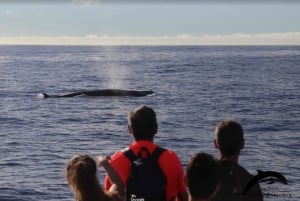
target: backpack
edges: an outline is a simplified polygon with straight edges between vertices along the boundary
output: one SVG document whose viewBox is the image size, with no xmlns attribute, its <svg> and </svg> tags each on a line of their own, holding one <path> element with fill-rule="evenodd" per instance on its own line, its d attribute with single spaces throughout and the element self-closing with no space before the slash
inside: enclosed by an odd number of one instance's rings
<svg viewBox="0 0 300 201">
<path fill-rule="evenodd" d="M 151 155 L 146 147 L 142 147 L 137 156 L 128 148 L 123 151 L 124 155 L 131 161 L 131 165 L 128 179 L 127 180 L 125 190 L 126 190 L 125 195 L 125 201 L 166 201 L 166 178 L 162 170 L 159 165 L 158 160 L 160 156 L 165 150 L 159 147 L 157 147 Z"/>
</svg>

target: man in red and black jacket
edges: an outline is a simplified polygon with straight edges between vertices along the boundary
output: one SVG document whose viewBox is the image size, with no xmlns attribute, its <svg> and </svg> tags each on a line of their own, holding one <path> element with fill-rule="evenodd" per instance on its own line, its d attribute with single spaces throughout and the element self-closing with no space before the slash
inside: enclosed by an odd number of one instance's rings
<svg viewBox="0 0 300 201">
<path fill-rule="evenodd" d="M 128 119 L 128 132 L 134 136 L 134 142 L 127 147 L 136 155 L 139 155 L 140 150 L 146 148 L 151 155 L 158 146 L 159 145 L 154 144 L 153 139 L 156 133 L 158 128 L 157 124 L 156 115 L 153 109 L 144 105 L 142 105 L 129 112 Z M 184 172 L 180 160 L 174 151 L 170 150 L 163 151 L 158 160 L 159 165 L 163 172 L 166 178 L 166 184 L 165 188 L 166 194 L 166 201 L 188 201 L 188 196 L 187 189 L 184 180 Z M 116 171 L 119 174 L 124 185 L 124 194 L 125 192 L 126 184 L 130 171 L 131 161 L 125 156 L 123 151 L 117 151 L 111 158 L 110 163 Z M 105 189 L 109 189 L 111 185 L 108 177 L 106 175 L 105 182 Z"/>
</svg>

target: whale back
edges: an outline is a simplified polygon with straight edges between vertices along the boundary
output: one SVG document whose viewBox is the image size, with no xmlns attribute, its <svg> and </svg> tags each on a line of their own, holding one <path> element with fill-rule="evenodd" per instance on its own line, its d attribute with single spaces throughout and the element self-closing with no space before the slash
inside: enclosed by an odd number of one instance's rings
<svg viewBox="0 0 300 201">
<path fill-rule="evenodd" d="M 113 89 L 103 89 L 99 90 L 90 90 L 74 92 L 60 95 L 55 95 L 49 96 L 48 94 L 44 93 L 39 93 L 37 97 L 42 99 L 51 97 L 56 98 L 62 98 L 73 97 L 82 95 L 89 96 L 122 96 L 141 97 L 156 94 L 152 91 L 141 91 L 131 90 Z"/>
</svg>

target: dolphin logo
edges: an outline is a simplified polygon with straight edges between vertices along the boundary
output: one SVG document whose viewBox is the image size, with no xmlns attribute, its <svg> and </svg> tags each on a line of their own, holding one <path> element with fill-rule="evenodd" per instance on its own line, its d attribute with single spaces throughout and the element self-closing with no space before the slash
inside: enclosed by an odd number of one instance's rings
<svg viewBox="0 0 300 201">
<path fill-rule="evenodd" d="M 272 171 L 265 171 L 257 170 L 258 174 L 251 179 L 246 186 L 244 190 L 241 194 L 246 194 L 250 188 L 254 186 L 256 183 L 261 182 L 268 182 L 270 184 L 275 182 L 276 181 L 282 182 L 284 184 L 288 184 L 287 180 L 286 179 L 281 173 Z"/>
<path fill-rule="evenodd" d="M 73 97 L 82 95 L 91 96 L 120 96 L 137 97 L 141 97 L 149 95 L 155 93 L 152 91 L 143 91 L 131 90 L 113 89 L 102 89 L 100 90 L 90 90 L 75 92 L 65 94 L 61 95 L 53 95 L 51 96 L 45 93 L 39 93 L 37 97 L 40 98 L 51 98 L 49 97 L 56 98 L 60 98 Z"/>
</svg>

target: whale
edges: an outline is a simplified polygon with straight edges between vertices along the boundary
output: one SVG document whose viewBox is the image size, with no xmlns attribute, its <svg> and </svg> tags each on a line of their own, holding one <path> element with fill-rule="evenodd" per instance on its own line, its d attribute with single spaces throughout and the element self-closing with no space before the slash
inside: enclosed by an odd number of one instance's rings
<svg viewBox="0 0 300 201">
<path fill-rule="evenodd" d="M 242 195 L 246 194 L 249 189 L 257 183 L 259 182 L 263 182 L 267 181 L 271 183 L 278 181 L 284 184 L 288 184 L 287 180 L 286 179 L 281 173 L 273 171 L 265 171 L 257 170 L 258 174 L 251 179 L 246 186 L 243 192 L 241 193 Z"/>
<path fill-rule="evenodd" d="M 133 90 L 115 89 L 102 89 L 98 90 L 87 90 L 74 92 L 58 95 L 49 95 L 45 93 L 39 93 L 37 97 L 40 98 L 66 98 L 78 96 L 95 96 L 93 97 L 100 96 L 104 96 L 127 97 L 142 97 L 154 94 L 154 92 L 150 90 L 149 91 L 145 90 L 137 91 L 139 90 Z"/>
</svg>

